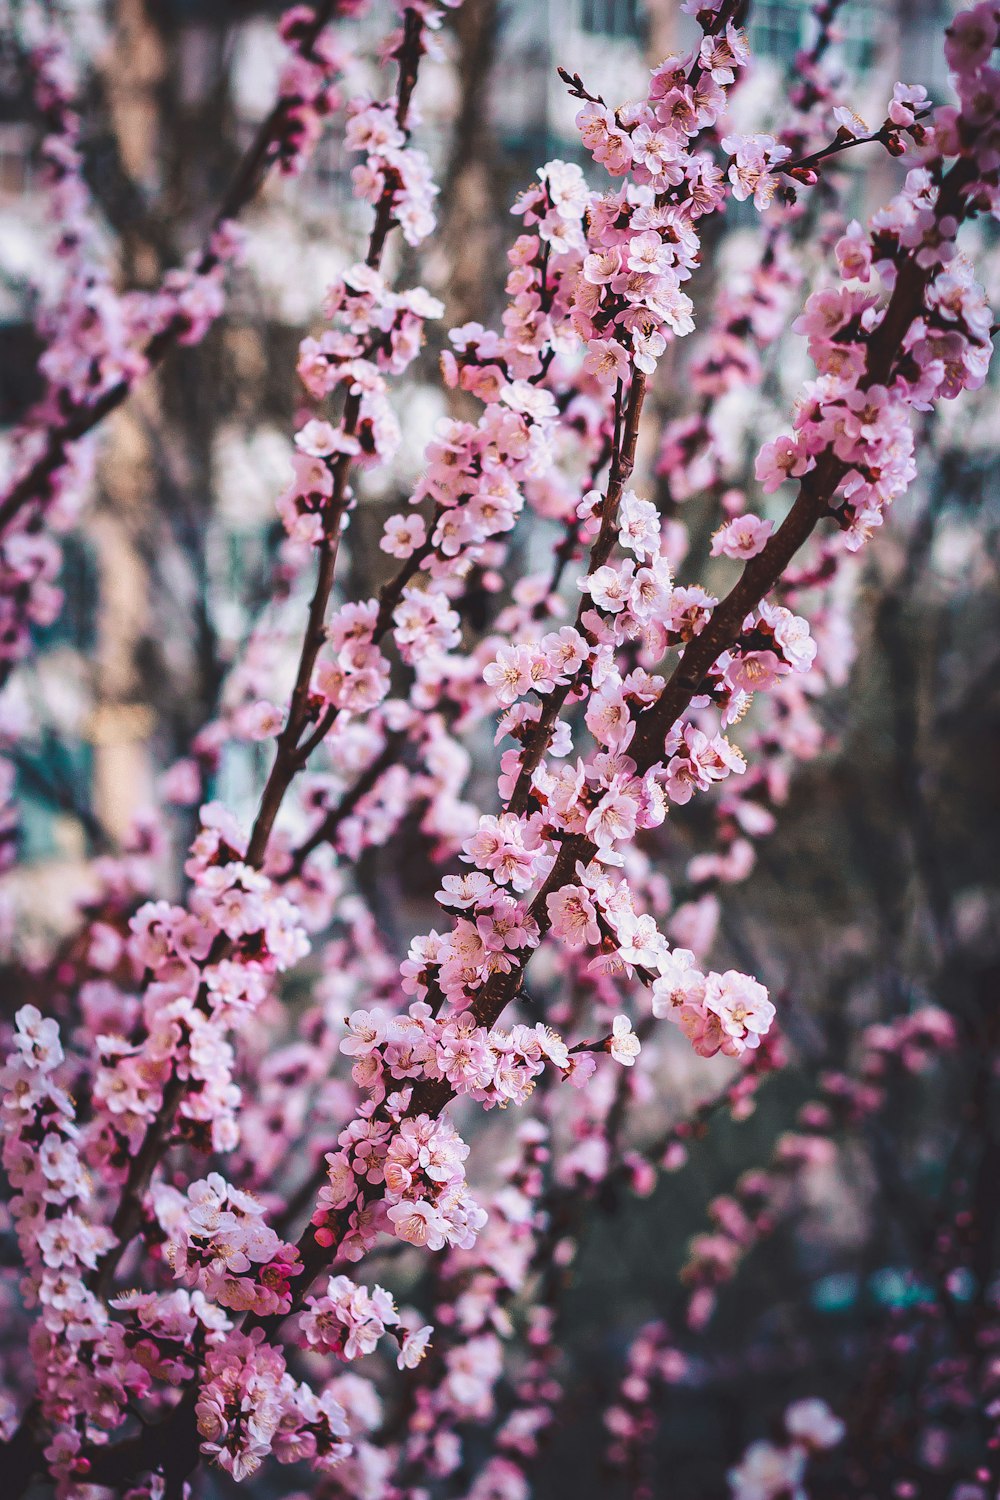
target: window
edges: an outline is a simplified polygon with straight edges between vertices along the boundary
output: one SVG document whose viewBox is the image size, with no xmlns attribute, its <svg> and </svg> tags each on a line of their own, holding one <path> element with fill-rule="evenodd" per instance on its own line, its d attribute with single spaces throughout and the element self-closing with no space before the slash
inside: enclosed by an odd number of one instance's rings
<svg viewBox="0 0 1000 1500">
<path fill-rule="evenodd" d="M 749 27 L 752 49 L 756 54 L 786 65 L 792 63 L 797 52 L 812 42 L 815 31 L 813 0 L 754 0 Z M 874 61 L 880 14 L 872 0 L 847 0 L 838 13 L 835 25 L 844 38 L 837 48 L 851 73 L 862 73 L 871 67 Z"/>
<path fill-rule="evenodd" d="M 753 52 L 775 61 L 790 62 L 806 40 L 806 26 L 809 16 L 809 7 L 794 0 L 763 0 L 753 7 L 750 33 Z"/>
<path fill-rule="evenodd" d="M 580 0 L 580 26 L 583 31 L 597 35 L 626 38 L 636 38 L 642 33 L 639 0 Z"/>
</svg>

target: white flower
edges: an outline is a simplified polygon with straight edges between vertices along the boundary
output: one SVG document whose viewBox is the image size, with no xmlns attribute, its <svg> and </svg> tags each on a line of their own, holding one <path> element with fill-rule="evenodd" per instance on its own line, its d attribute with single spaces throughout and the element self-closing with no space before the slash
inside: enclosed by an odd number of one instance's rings
<svg viewBox="0 0 1000 1500">
<path fill-rule="evenodd" d="M 433 1330 L 433 1326 L 428 1324 L 414 1331 L 406 1331 L 397 1359 L 397 1367 L 401 1370 L 405 1368 L 411 1369 L 415 1368 L 425 1356 Z"/>
<path fill-rule="evenodd" d="M 633 1031 L 630 1019 L 624 1015 L 619 1015 L 614 1018 L 612 1036 L 609 1049 L 612 1057 L 623 1066 L 630 1067 L 634 1065 L 635 1060 L 641 1049 L 640 1041 Z"/>
<path fill-rule="evenodd" d="M 803 1442 L 809 1447 L 823 1449 L 835 1446 L 842 1440 L 845 1432 L 845 1425 L 832 1411 L 825 1401 L 819 1398 L 805 1398 L 791 1404 L 786 1410 L 784 1418 L 785 1428 L 790 1436 Z"/>
<path fill-rule="evenodd" d="M 730 1470 L 727 1477 L 735 1500 L 775 1500 L 779 1495 L 784 1500 L 805 1500 L 805 1491 L 800 1487 L 806 1465 L 806 1454 L 800 1447 L 782 1448 L 765 1441 L 759 1441 L 750 1445 L 738 1466 Z"/>
</svg>

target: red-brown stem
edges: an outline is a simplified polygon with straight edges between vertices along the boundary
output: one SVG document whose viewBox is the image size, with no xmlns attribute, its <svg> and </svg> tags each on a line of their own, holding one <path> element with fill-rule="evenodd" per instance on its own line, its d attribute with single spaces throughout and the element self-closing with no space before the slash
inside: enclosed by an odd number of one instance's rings
<svg viewBox="0 0 1000 1500">
<path fill-rule="evenodd" d="M 634 370 L 624 413 L 620 408 L 620 401 L 616 403 L 616 428 L 620 428 L 613 452 L 608 485 L 602 506 L 600 530 L 591 550 L 588 565 L 588 577 L 606 563 L 616 542 L 618 509 L 624 488 L 633 471 L 642 410 L 646 389 L 646 376 Z M 525 741 L 517 779 L 508 803 L 508 811 L 520 814 L 526 811 L 531 794 L 531 778 L 549 744 L 553 727 L 567 699 L 579 681 L 579 676 L 559 686 L 544 699 L 540 718 L 532 727 Z M 582 619 L 591 602 L 585 594 L 578 608 L 575 627 L 582 631 Z"/>
</svg>

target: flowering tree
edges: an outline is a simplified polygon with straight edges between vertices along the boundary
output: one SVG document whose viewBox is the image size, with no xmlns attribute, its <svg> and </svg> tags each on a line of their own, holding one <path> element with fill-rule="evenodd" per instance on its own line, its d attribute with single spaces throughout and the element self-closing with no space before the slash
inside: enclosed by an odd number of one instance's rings
<svg viewBox="0 0 1000 1500">
<path fill-rule="evenodd" d="M 46 1478 L 61 1496 L 181 1496 L 225 1474 L 262 1494 L 527 1496 L 542 1436 L 561 1413 L 559 1286 L 588 1216 L 609 1192 L 650 1190 L 720 1113 L 745 1118 L 761 1083 L 784 1063 L 780 1008 L 758 976 L 708 961 L 721 890 L 749 877 L 791 764 L 813 752 L 811 700 L 844 676 L 843 617 L 856 558 L 918 474 L 914 431 L 941 404 L 985 386 L 994 328 L 969 245 L 1000 202 L 1000 8 L 991 0 L 959 15 L 942 39 L 957 102 L 934 105 L 921 85 L 897 84 L 880 128 L 864 130 L 823 67 L 837 4 L 826 0 L 784 117 L 749 135 L 732 122 L 750 52 L 730 0 L 684 6 L 698 32 L 690 54 L 655 66 L 642 99 L 613 109 L 592 80 L 565 71 L 588 164 L 550 160 L 517 200 L 500 330 L 470 322 L 449 331 L 439 367 L 451 402 L 379 544 L 389 569 L 371 597 L 349 597 L 337 566 L 370 471 L 391 466 L 409 439 L 393 400 L 443 302 L 387 274 L 434 234 L 436 193 L 427 156 L 413 143 L 423 62 L 436 48 L 448 3 L 411 0 L 383 48 L 386 95 L 338 97 L 349 60 L 338 26 L 362 4 L 292 8 L 280 24 L 289 57 L 280 92 L 199 254 L 153 293 L 120 292 L 100 256 L 68 57 L 47 18 L 20 18 L 38 108 L 62 279 L 41 319 L 43 395 L 16 436 L 12 477 L 0 504 L 3 653 L 8 668 L 31 651 L 31 628 L 59 610 L 57 534 L 74 516 L 101 424 L 175 344 L 199 341 L 222 309 L 239 216 L 269 168 L 293 174 L 342 106 L 356 194 L 370 208 L 367 246 L 326 294 L 324 330 L 301 341 L 294 475 L 276 503 L 285 534 L 272 591 L 304 602 L 287 693 L 276 692 L 269 602 L 235 663 L 223 709 L 164 778 L 166 800 L 201 807 L 175 900 L 152 828 L 90 870 L 76 929 L 24 980 L 33 997 L 12 1015 L 4 1088 L 4 1158 L 21 1296 L 9 1373 L 5 1475 L 11 1496 Z M 609 1465 L 640 1496 L 659 1416 L 691 1375 L 720 1287 L 775 1225 L 809 1167 L 887 1108 L 894 1084 L 958 1045 L 989 1051 L 995 1040 L 928 1003 L 864 1031 L 850 1071 L 828 1071 L 769 1160 L 712 1203 L 714 1228 L 690 1240 L 680 1322 L 635 1331 L 607 1417 Z M 871 1440 L 808 1390 L 785 1409 L 778 1441 L 754 1441 L 728 1476 L 740 1497 L 914 1492 L 909 1455 L 873 1470 Z M 937 1227 L 938 1312 L 960 1322 L 947 1377 L 975 1419 L 955 1447 L 946 1482 L 996 1487 L 1000 1472 L 990 1424 L 997 1377 L 988 1228 L 971 1325 L 961 1311 L 961 1207 Z M 766 355 L 790 322 L 813 366 L 784 425 L 759 446 L 748 485 L 730 483 L 715 412 L 733 386 L 763 381 Z M 396 954 L 377 924 L 360 871 L 416 822 L 439 867 L 435 925 Z M 690 375 L 697 403 L 658 434 L 658 504 L 633 489 L 660 372 L 699 325 Z M 714 1086 L 691 1112 L 644 1129 L 671 1025 L 708 1067 Z M 757 251 L 747 285 L 697 297 L 730 202 L 753 203 Z M 865 225 L 839 209 L 842 158 L 902 157 L 900 187 Z M 263 743 L 268 763 L 252 822 L 208 793 L 226 743 Z M 664 832 L 703 802 L 712 810 L 683 898 L 673 899 L 660 869 Z M 704 493 L 715 510 L 708 552 L 729 584 L 716 594 L 694 580 L 682 502 Z M 510 1109 L 508 1152 L 499 1174 L 473 1172 L 469 1145 L 493 1109 Z M 465 786 L 492 732 L 499 760 L 474 794 Z M 825 262 L 812 291 L 802 286 L 803 251 L 818 239 Z"/>
</svg>

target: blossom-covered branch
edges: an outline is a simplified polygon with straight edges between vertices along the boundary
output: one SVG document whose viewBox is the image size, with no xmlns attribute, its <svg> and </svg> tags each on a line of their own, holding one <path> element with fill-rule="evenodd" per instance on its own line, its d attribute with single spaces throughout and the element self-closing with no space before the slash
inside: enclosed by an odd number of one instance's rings
<svg viewBox="0 0 1000 1500">
<path fill-rule="evenodd" d="M 156 869 L 157 831 L 141 825 L 120 857 L 97 865 L 76 934 L 26 977 L 2 1082 L 11 1239 L 23 1268 L 25 1345 L 4 1451 L 13 1495 L 43 1475 L 69 1500 L 107 1489 L 145 1500 L 180 1494 L 205 1459 L 244 1483 L 267 1461 L 299 1466 L 319 1498 L 417 1497 L 465 1478 L 462 1426 L 495 1427 L 468 1495 L 520 1497 L 559 1406 L 560 1293 L 595 1206 L 650 1192 L 718 1113 L 749 1114 L 759 1082 L 787 1057 L 778 1027 L 791 1007 L 768 976 L 712 962 L 722 889 L 750 876 L 793 761 L 814 753 L 819 733 L 806 701 L 845 676 L 837 589 L 915 476 L 913 418 L 985 383 L 994 320 L 958 236 L 1000 204 L 998 6 L 976 5 L 945 36 L 958 103 L 931 109 L 922 88 L 898 84 L 881 130 L 857 134 L 821 73 L 836 6 L 827 1 L 791 115 L 770 134 L 731 134 L 732 91 L 751 61 L 730 0 L 686 6 L 701 31 L 691 56 L 655 66 L 642 97 L 614 109 L 583 75 L 564 69 L 592 170 L 552 159 L 519 196 L 499 324 L 451 328 L 440 365 L 451 414 L 439 417 L 380 536 L 394 571 L 369 578 L 355 550 L 368 476 L 415 443 L 390 398 L 444 306 L 424 288 L 390 286 L 386 251 L 395 232 L 416 252 L 433 234 L 435 185 L 418 137 L 421 64 L 439 58 L 445 0 L 405 0 L 381 59 L 396 69 L 390 97 L 356 96 L 345 110 L 355 192 L 372 210 L 367 246 L 327 290 L 324 328 L 301 341 L 292 480 L 278 499 L 282 604 L 295 622 L 286 683 L 276 686 L 266 613 L 232 672 L 223 709 L 166 777 L 170 795 L 191 803 L 228 745 L 264 747 L 256 815 L 206 799 L 173 900 Z M 906 1077 L 954 1047 L 955 1031 L 940 1008 L 917 1005 L 864 1035 L 857 1073 L 831 1072 L 765 1169 L 711 1199 L 715 1232 L 693 1238 L 683 1276 L 686 1340 L 708 1326 L 718 1290 L 773 1224 L 798 1173 L 832 1157 L 834 1129 L 877 1119 L 892 1061 Z M 816 370 L 797 397 L 790 429 L 758 447 L 754 480 L 729 485 L 713 402 L 740 383 L 764 385 L 764 365 L 807 275 L 806 232 L 854 144 L 904 158 L 905 180 L 867 227 L 836 212 L 822 221 L 832 261 L 793 324 Z M 691 375 L 696 410 L 671 422 L 660 448 L 661 506 L 644 497 L 651 415 L 665 368 L 694 336 L 701 264 L 730 199 L 751 200 L 765 222 L 745 289 L 723 286 Z M 247 197 L 272 154 L 296 160 L 328 105 L 335 50 L 322 41 L 327 12 L 293 10 L 282 25 L 298 61 L 234 192 Z M 609 1415 L 613 1463 L 642 1489 L 656 1388 L 686 1378 L 680 1339 L 659 1323 L 640 1331 Z M 737 1495 L 775 1500 L 851 1434 L 818 1398 L 788 1405 L 779 1442 L 750 1445 L 728 1475 Z M 404 851 L 416 829 L 439 867 L 433 926 L 397 941 L 369 879 L 375 850 Z M 70 392 L 89 418 L 150 363 L 129 336 L 122 357 Z M 498 1182 L 481 1188 L 477 1153 L 504 1109 L 524 1111 Z M 700 1104 L 674 1099 L 663 1063 L 673 1050 L 719 1076 Z M 700 552 L 729 591 L 681 576 L 698 559 L 680 515 L 698 494 L 709 518 Z M 660 859 L 678 824 L 695 829 L 680 891 L 668 888 Z M 39 415 L 43 465 L 69 430 L 59 401 Z M 387 1413 L 377 1384 L 346 1368 L 365 1358 L 386 1373 Z M 175 307 L 151 339 L 186 338 Z M 519 1320 L 528 1355 L 504 1363 Z M 750 502 L 756 489 L 779 497 L 767 516 Z M 78 129 L 59 90 L 60 131 Z"/>
</svg>

